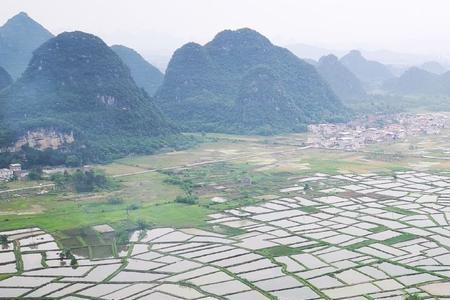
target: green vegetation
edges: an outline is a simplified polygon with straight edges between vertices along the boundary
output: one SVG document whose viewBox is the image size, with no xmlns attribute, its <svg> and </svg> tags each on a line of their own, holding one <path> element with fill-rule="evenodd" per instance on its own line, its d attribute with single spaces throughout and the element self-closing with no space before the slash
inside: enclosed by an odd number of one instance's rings
<svg viewBox="0 0 450 300">
<path fill-rule="evenodd" d="M 161 84 L 163 82 L 164 76 L 159 70 L 148 62 L 138 53 L 134 50 L 120 45 L 114 45 L 110 47 L 123 61 L 130 69 L 131 75 L 138 86 L 144 89 L 149 95 L 153 95 Z"/>
<path fill-rule="evenodd" d="M 388 68 L 388 67 L 376 61 L 368 60 L 363 56 L 359 50 L 351 50 L 347 55 L 343 56 L 339 61 L 346 67 L 354 74 L 364 83 L 372 86 L 378 83 L 382 82 L 386 80 L 395 77 Z"/>
<path fill-rule="evenodd" d="M 320 209 L 317 208 L 313 206 L 303 206 L 299 208 L 300 210 L 305 212 L 308 213 L 316 213 L 320 212 Z"/>
<path fill-rule="evenodd" d="M 426 95 L 433 96 L 450 96 L 450 85 L 448 79 L 448 74 L 439 75 L 429 72 L 417 67 L 412 67 L 404 72 L 400 77 L 389 80 L 384 84 L 383 88 L 392 93 L 400 95 L 415 95 L 422 96 Z"/>
<path fill-rule="evenodd" d="M 385 226 L 381 225 L 378 226 L 373 228 L 369 228 L 368 230 L 374 233 L 378 233 L 389 230 L 389 228 Z"/>
<path fill-rule="evenodd" d="M 286 246 L 275 246 L 273 247 L 261 249 L 257 251 L 258 253 L 267 257 L 271 257 L 288 256 L 298 254 L 302 252 L 301 250 L 297 248 L 293 248 Z"/>
<path fill-rule="evenodd" d="M 35 168 L 31 169 L 28 175 L 29 180 L 41 180 L 42 178 L 43 172 L 41 168 Z"/>
<path fill-rule="evenodd" d="M 0 245 L 4 246 L 8 244 L 8 237 L 5 235 L 0 235 Z"/>
<path fill-rule="evenodd" d="M 116 197 L 111 197 L 107 199 L 107 202 L 112 205 L 119 205 L 124 203 L 124 200 L 120 198 Z M 131 208 L 130 206 L 129 208 Z"/>
<path fill-rule="evenodd" d="M 396 207 L 388 206 L 387 206 L 383 209 L 385 210 L 396 213 L 404 215 L 409 216 L 417 215 L 417 213 L 413 211 Z"/>
<path fill-rule="evenodd" d="M 175 200 L 176 203 L 188 204 L 190 205 L 197 204 L 198 202 L 198 197 L 196 197 L 192 195 L 187 195 L 185 196 L 177 196 Z"/>
<path fill-rule="evenodd" d="M 27 161 L 35 165 L 50 165 L 65 164 L 78 166 L 87 162 L 107 162 L 131 153 L 154 153 L 159 150 L 172 148 L 179 149 L 195 142 L 191 137 L 178 134 L 177 130 L 166 121 L 150 97 L 135 84 L 128 69 L 117 55 L 100 38 L 81 32 L 61 33 L 45 43 L 36 50 L 23 76 L 11 86 L 0 93 L 0 129 L 0 147 L 9 146 L 18 138 L 30 131 L 38 132 L 44 136 L 56 136 L 64 143 L 60 148 L 61 154 L 55 155 L 55 151 L 34 151 L 23 149 L 19 154 L 6 154 L 2 164 L 16 160 Z"/>
<path fill-rule="evenodd" d="M 273 45 L 266 37 L 250 29 L 241 29 L 236 31 L 227 30 L 220 33 L 210 42 L 203 46 L 193 43 L 188 43 L 175 52 L 167 70 L 164 82 L 155 96 L 163 111 L 172 120 L 184 130 L 189 131 L 245 133 L 269 135 L 284 132 L 295 132 L 304 131 L 308 123 L 328 121 L 343 121 L 351 115 L 312 66 L 301 60 L 287 50 Z"/>
<path fill-rule="evenodd" d="M 340 99 L 345 102 L 350 99 L 354 99 L 360 102 L 367 98 L 367 96 L 361 81 L 341 63 L 335 55 L 330 55 L 326 56 L 323 56 L 319 61 L 316 67 L 321 76 L 325 79 L 330 86 Z"/>
<path fill-rule="evenodd" d="M 69 154 L 54 150 L 50 148 L 42 151 L 34 149 L 26 145 L 22 147 L 20 151 L 11 153 L 11 152 L 0 153 L 0 168 L 8 167 L 12 163 L 16 163 L 18 162 L 22 164 L 23 168 L 27 169 L 35 167 L 48 166 L 56 166 L 64 164 L 71 167 L 81 166 L 81 161 L 75 156 L 78 160 L 74 160 L 74 156 Z"/>
<path fill-rule="evenodd" d="M 406 233 L 404 233 L 400 235 L 383 241 L 383 243 L 390 246 L 398 243 L 405 242 L 411 240 L 417 239 L 417 236 L 412 234 Z"/>
<path fill-rule="evenodd" d="M 416 294 L 412 294 L 414 295 L 410 295 L 406 297 L 405 296 L 405 300 L 422 300 L 423 298 Z"/>
<path fill-rule="evenodd" d="M 110 189 L 115 187 L 116 185 L 113 181 L 109 179 L 103 174 L 93 171 L 84 171 L 78 170 L 70 175 L 68 172 L 56 174 L 51 177 L 52 181 L 54 181 L 57 187 L 64 190 L 72 190 L 78 192 L 91 192 L 106 189 Z M 112 204 L 110 203 L 111 199 L 108 199 L 108 203 Z"/>
</svg>

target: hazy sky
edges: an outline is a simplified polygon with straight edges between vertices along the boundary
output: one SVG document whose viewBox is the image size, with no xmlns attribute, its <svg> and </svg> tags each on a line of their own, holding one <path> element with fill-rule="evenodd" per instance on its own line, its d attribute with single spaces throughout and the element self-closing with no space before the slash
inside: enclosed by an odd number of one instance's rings
<svg viewBox="0 0 450 300">
<path fill-rule="evenodd" d="M 256 29 L 271 39 L 274 43 L 282 45 L 297 43 L 304 43 L 338 49 L 363 48 L 370 49 L 386 49 L 409 53 L 423 53 L 450 56 L 450 0 L 444 0 L 125 0 L 0 0 L 0 23 L 4 23 L 8 18 L 23 10 L 55 34 L 65 31 L 80 30 L 96 34 L 110 44 L 118 43 L 133 47 L 147 56 L 168 53 L 189 41 L 203 43 L 211 39 L 219 30 L 246 27 Z"/>
</svg>

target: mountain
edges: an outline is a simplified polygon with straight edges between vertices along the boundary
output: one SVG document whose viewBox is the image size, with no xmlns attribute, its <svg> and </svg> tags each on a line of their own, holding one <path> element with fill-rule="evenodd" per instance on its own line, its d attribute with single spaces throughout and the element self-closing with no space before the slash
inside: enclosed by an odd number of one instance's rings
<svg viewBox="0 0 450 300">
<path fill-rule="evenodd" d="M 137 85 L 143 88 L 149 95 L 153 95 L 162 83 L 164 76 L 159 70 L 148 62 L 138 53 L 134 50 L 121 45 L 115 45 L 111 47 L 114 52 L 118 55 L 129 68 L 132 76 Z"/>
<path fill-rule="evenodd" d="M 446 72 L 447 70 L 439 63 L 435 61 L 427 61 L 418 67 L 428 72 L 440 75 Z"/>
<path fill-rule="evenodd" d="M 22 12 L 7 21 L 0 29 L 0 66 L 6 69 L 11 76 L 16 80 L 26 68 L 32 56 L 32 52 L 46 41 L 53 37 L 51 33 L 38 23 L 32 19 L 26 14 L 26 13 Z"/>
<path fill-rule="evenodd" d="M 14 82 L 12 78 L 6 70 L 1 67 L 0 68 L 0 90 L 4 89 L 5 88 Z"/>
<path fill-rule="evenodd" d="M 402 95 L 450 95 L 450 73 L 439 75 L 429 72 L 417 67 L 412 67 L 399 77 L 397 78 L 386 81 L 383 85 L 383 89 L 391 93 Z"/>
<path fill-rule="evenodd" d="M 393 75 L 386 66 L 378 62 L 365 59 L 362 55 L 360 51 L 356 50 L 352 50 L 346 55 L 341 58 L 340 62 L 359 78 L 363 82 L 369 84 L 376 84 L 382 82 L 386 80 L 394 77 Z"/>
<path fill-rule="evenodd" d="M 305 129 L 305 125 L 311 123 L 345 119 L 349 114 L 347 110 L 313 67 L 297 57 L 286 49 L 275 46 L 264 36 L 253 30 L 245 28 L 234 31 L 226 30 L 217 34 L 215 38 L 204 46 L 194 43 L 188 43 L 175 52 L 168 66 L 163 83 L 155 97 L 162 110 L 184 130 L 250 133 L 268 133 L 297 131 Z"/>
<path fill-rule="evenodd" d="M 316 67 L 319 73 L 327 82 L 333 90 L 343 101 L 348 100 L 361 100 L 366 97 L 366 93 L 360 80 L 341 63 L 336 56 L 332 55 L 323 56 L 319 61 Z"/>
<path fill-rule="evenodd" d="M 166 121 L 151 99 L 134 82 L 127 67 L 118 56 L 99 38 L 93 35 L 81 32 L 65 32 L 46 42 L 35 51 L 29 65 L 20 79 L 0 94 L 0 110 L 4 113 L 5 125 L 13 134 L 16 140 L 26 140 L 31 144 L 37 144 L 39 149 L 39 139 L 43 139 L 47 146 L 52 145 L 77 147 L 92 160 L 103 160 L 109 157 L 133 152 L 145 152 L 163 146 L 164 136 L 176 133 L 175 129 Z"/>
</svg>

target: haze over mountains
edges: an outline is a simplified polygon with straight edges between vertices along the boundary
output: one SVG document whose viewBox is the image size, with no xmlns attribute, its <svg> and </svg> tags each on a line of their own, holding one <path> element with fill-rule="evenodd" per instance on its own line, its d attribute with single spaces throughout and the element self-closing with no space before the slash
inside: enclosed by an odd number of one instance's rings
<svg viewBox="0 0 450 300">
<path fill-rule="evenodd" d="M 99 37 L 78 31 L 62 33 L 55 37 L 23 12 L 0 27 L 0 149 L 20 151 L 21 146 L 28 144 L 39 149 L 53 148 L 80 155 L 87 160 L 102 161 L 125 154 L 147 152 L 170 146 L 178 147 L 178 141 L 185 142 L 179 131 L 219 132 L 247 134 L 271 134 L 303 131 L 309 123 L 338 122 L 350 119 L 355 107 L 366 106 L 373 100 L 372 93 L 404 96 L 427 95 L 450 95 L 449 74 L 443 65 L 430 61 L 410 69 L 398 78 L 391 72 L 392 68 L 379 62 L 367 59 L 357 49 L 344 54 L 341 59 L 334 55 L 326 55 L 317 61 L 300 59 L 287 49 L 272 44 L 270 40 L 252 29 L 226 30 L 217 34 L 214 39 L 204 45 L 191 42 L 178 49 L 171 59 L 165 75 L 134 50 L 120 45 L 108 46 Z"/>
<path fill-rule="evenodd" d="M 393 77 L 395 77 L 386 66 L 378 62 L 374 61 L 368 60 L 362 56 L 361 52 L 357 50 L 352 50 L 347 54 L 340 59 L 340 62 L 345 66 L 363 82 L 367 84 L 373 84 L 380 83 Z"/>
<path fill-rule="evenodd" d="M 387 65 L 409 66 L 422 64 L 423 62 L 437 60 L 438 58 L 442 60 L 442 63 L 450 64 L 449 58 L 443 58 L 430 55 L 424 55 L 398 52 L 380 49 L 379 50 L 358 49 L 366 59 L 377 61 Z M 305 59 L 312 59 L 317 60 L 321 57 L 331 54 L 341 57 L 347 54 L 351 48 L 346 50 L 321 47 L 300 43 L 286 45 L 287 48 L 300 58 Z"/>
<path fill-rule="evenodd" d="M 145 143 L 145 138 L 158 137 L 177 132 L 165 119 L 149 97 L 138 88 L 131 76 L 129 70 L 119 57 L 98 37 L 82 32 L 61 33 L 45 43 L 36 50 L 22 77 L 0 95 L 1 110 L 7 112 L 4 116 L 4 122 L 14 136 L 28 136 L 42 132 L 60 139 L 61 144 L 75 144 L 80 147 L 100 148 L 114 146 L 114 153 L 128 153 L 132 144 L 134 148 Z M 142 142 L 136 142 L 139 138 Z"/>
<path fill-rule="evenodd" d="M 227 30 L 217 34 L 215 38 L 204 46 L 193 43 L 186 44 L 175 52 L 169 64 L 163 84 L 156 94 L 157 102 L 165 113 L 184 130 L 198 130 L 228 132 L 250 132 L 254 133 L 301 130 L 307 123 L 344 119 L 348 114 L 340 101 L 312 66 L 298 58 L 286 49 L 275 46 L 265 37 L 253 30 L 244 28 L 236 31 Z"/>
<path fill-rule="evenodd" d="M 383 88 L 388 91 L 395 94 L 418 95 L 446 95 L 450 96 L 450 71 L 441 75 L 433 73 L 427 71 L 417 67 L 412 67 L 399 77 L 385 82 Z"/>
<path fill-rule="evenodd" d="M 316 67 L 319 73 L 327 82 L 333 90 L 343 101 L 348 100 L 358 100 L 363 101 L 367 95 L 361 82 L 355 75 L 340 62 L 336 56 L 332 55 L 322 56 L 319 61 Z"/>
<path fill-rule="evenodd" d="M 132 77 L 136 82 L 138 86 L 144 88 L 149 95 L 153 95 L 162 83 L 164 76 L 164 74 L 155 67 L 148 62 L 138 53 L 134 50 L 121 45 L 114 45 L 110 47 L 123 61 L 130 69 Z"/>
<path fill-rule="evenodd" d="M 25 69 L 32 56 L 32 52 L 44 42 L 53 37 L 53 34 L 32 19 L 25 13 L 21 12 L 7 21 L 0 29 L 0 66 L 7 70 L 10 75 L 15 79 L 17 79 Z"/>
</svg>

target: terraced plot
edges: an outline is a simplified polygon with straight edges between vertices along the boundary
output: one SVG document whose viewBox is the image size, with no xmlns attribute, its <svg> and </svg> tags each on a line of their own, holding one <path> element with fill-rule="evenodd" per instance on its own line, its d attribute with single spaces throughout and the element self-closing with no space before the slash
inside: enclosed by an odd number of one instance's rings
<svg viewBox="0 0 450 300">
<path fill-rule="evenodd" d="M 194 228 L 179 229 L 157 228 L 132 234 L 129 251 L 119 251 L 115 257 L 91 260 L 78 256 L 78 267 L 70 267 L 70 261 L 59 257 L 61 251 L 52 236 L 37 228 L 24 229 L 0 233 L 8 236 L 9 243 L 0 250 L 0 274 L 17 274 L 0 281 L 0 297 L 75 299 L 229 299 L 233 300 L 266 299 L 294 300 L 309 299 L 403 299 L 405 295 L 416 294 L 431 299 L 447 297 L 450 286 L 450 206 L 450 177 L 412 171 L 388 176 L 373 174 L 343 174 L 337 175 L 317 174 L 299 179 L 296 185 L 288 186 L 274 192 L 269 201 L 258 205 L 235 208 L 210 215 L 208 222 L 211 226 L 225 226 L 238 229 L 239 235 L 230 236 Z M 306 182 L 310 188 L 305 191 Z"/>
</svg>

